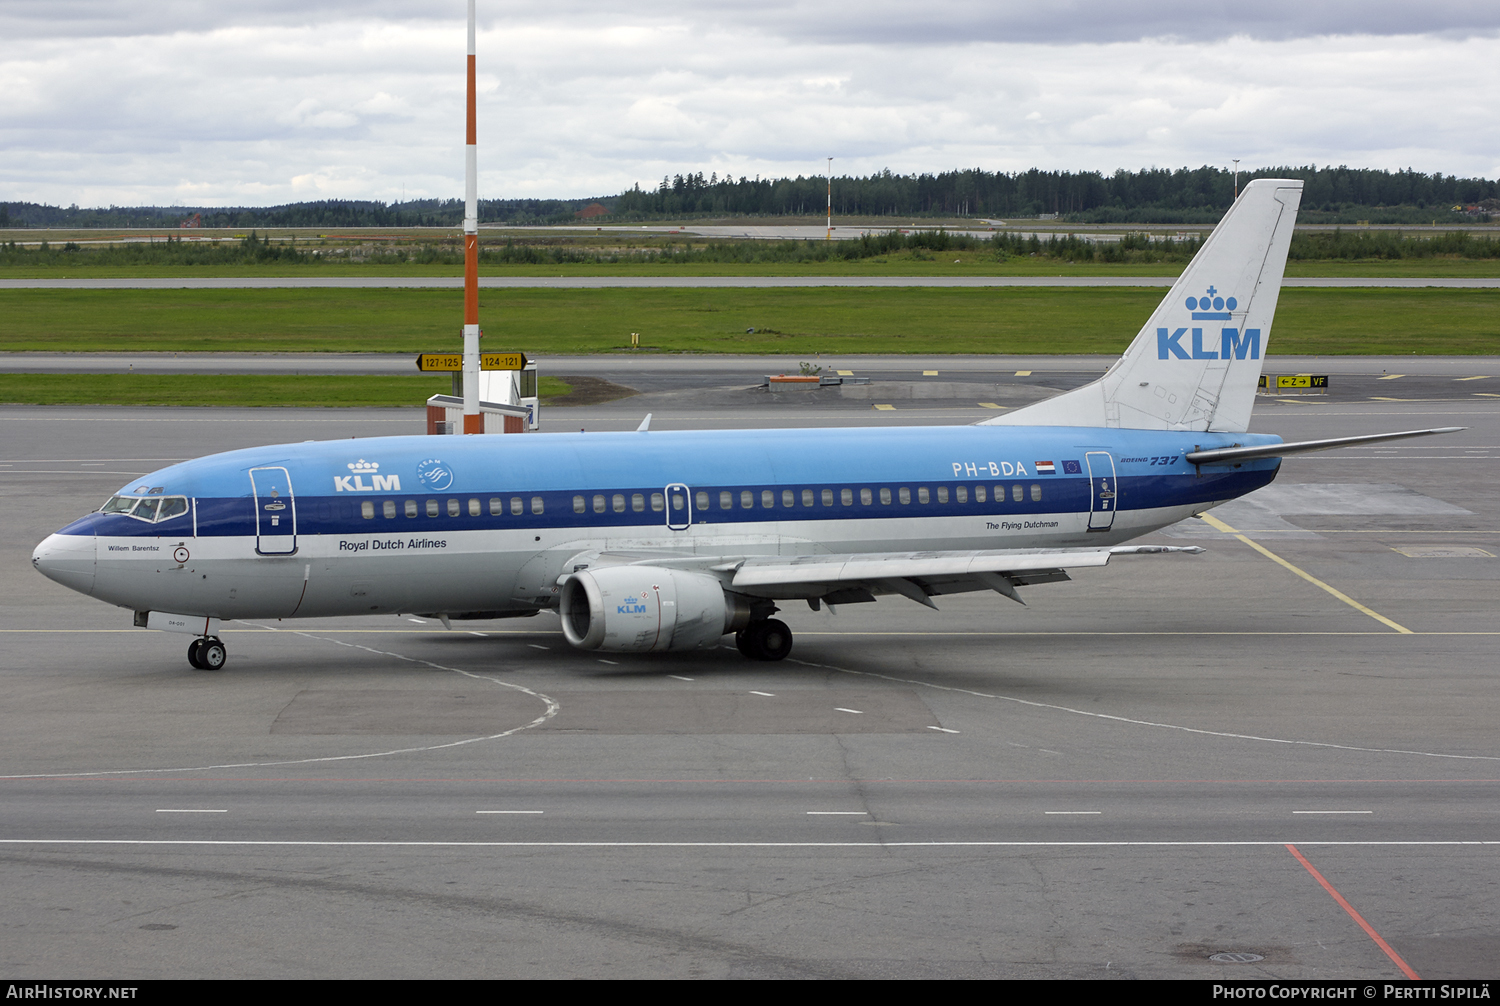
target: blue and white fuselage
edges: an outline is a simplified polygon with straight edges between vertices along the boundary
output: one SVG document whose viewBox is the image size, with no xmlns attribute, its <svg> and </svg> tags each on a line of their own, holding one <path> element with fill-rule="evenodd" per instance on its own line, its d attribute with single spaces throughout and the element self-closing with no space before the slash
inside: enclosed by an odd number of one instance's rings
<svg viewBox="0 0 1500 1006">
<path fill-rule="evenodd" d="M 1118 544 L 1260 487 L 1275 477 L 1277 459 L 1199 468 L 1183 457 L 1194 449 L 1279 442 L 1279 438 L 1142 431 L 967 426 L 873 430 L 590 433 L 492 437 L 399 437 L 252 448 L 173 465 L 131 482 L 102 509 L 63 528 L 39 548 L 55 578 L 102 600 L 129 608 L 219 618 L 351 615 L 378 612 L 528 612 L 555 605 L 560 576 L 589 553 L 712 557 L 718 565 L 741 558 L 938 551 L 1097 548 Z"/>
</svg>

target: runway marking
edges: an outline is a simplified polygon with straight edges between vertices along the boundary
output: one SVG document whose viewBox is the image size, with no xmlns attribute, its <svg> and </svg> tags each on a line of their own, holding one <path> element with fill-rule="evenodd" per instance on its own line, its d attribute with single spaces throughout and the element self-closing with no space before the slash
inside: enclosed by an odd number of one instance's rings
<svg viewBox="0 0 1500 1006">
<path fill-rule="evenodd" d="M 1364 614 L 1390 627 L 1399 633 L 1412 634 L 1411 630 L 1380 614 L 1272 552 L 1209 513 L 1203 513 L 1201 518 L 1219 531 L 1231 534 L 1239 540 L 1310 583 L 1318 587 Z"/>
<path fill-rule="evenodd" d="M 529 647 L 545 651 L 551 648 L 544 645 L 531 643 L 533 644 L 527 644 Z"/>
<path fill-rule="evenodd" d="M 688 677 L 678 675 L 668 674 L 667 677 L 686 682 L 691 682 L 696 679 Z"/>
<path fill-rule="evenodd" d="M 888 404 L 876 404 L 872 407 L 876 410 L 887 411 L 894 411 L 896 406 Z"/>
<path fill-rule="evenodd" d="M 774 693 L 768 693 L 760 691 L 755 691 L 754 690 L 750 691 L 750 695 L 751 694 L 764 697 L 774 697 Z"/>
<path fill-rule="evenodd" d="M 209 809 L 187 808 L 159 808 L 154 812 L 159 813 L 172 813 L 193 814 L 197 813 L 214 814 L 227 813 L 227 809 Z"/>
<path fill-rule="evenodd" d="M 850 370 L 836 370 L 836 375 L 841 376 L 853 376 L 854 371 Z"/>
<path fill-rule="evenodd" d="M 1369 814 L 1373 814 L 1373 810 L 1293 810 L 1292 814 L 1325 815 L 1345 815 L 1352 814 L 1356 815 Z"/>
<path fill-rule="evenodd" d="M 858 848 L 879 851 L 894 848 L 990 848 L 999 849 L 1058 848 L 1249 848 L 1290 847 L 1284 840 L 1084 840 L 1022 841 L 988 840 L 908 841 L 656 841 L 606 840 L 578 841 L 344 840 L 168 839 L 46 839 L 0 838 L 0 846 L 73 846 L 331 848 L 542 848 L 565 849 L 633 848 L 654 849 L 711 848 L 738 849 L 771 848 Z M 1372 840 L 1364 841 L 1299 841 L 1300 846 L 1331 848 L 1414 848 L 1487 847 L 1500 845 L 1500 840 Z M 866 816 L 867 812 L 840 812 Z"/>
<path fill-rule="evenodd" d="M 1414 981 L 1420 981 L 1419 977 L 1397 953 L 1327 880 L 1293 844 L 1287 844 L 1286 848 L 1347 913 L 1397 966 L 1406 977 Z"/>
<path fill-rule="evenodd" d="M 1377 379 L 1379 380 L 1392 380 L 1401 378 L 1407 376 L 1403 374 L 1388 374 Z"/>
<path fill-rule="evenodd" d="M 841 707 L 835 707 L 835 710 L 853 714 L 863 714 L 863 711 Z"/>
<path fill-rule="evenodd" d="M 474 813 L 481 815 L 540 815 L 545 812 L 541 810 L 479 810 Z"/>
<path fill-rule="evenodd" d="M 468 738 L 442 743 L 366 753 L 254 762 L 228 763 L 198 766 L 0 775 L 0 780 L 71 778 L 91 778 L 132 775 L 166 774 L 363 760 L 412 753 L 420 753 L 455 748 L 485 741 L 497 740 L 539 726 L 555 716 L 560 710 L 560 704 L 550 697 L 519 684 L 418 658 L 340 640 L 327 639 L 306 630 L 284 629 L 241 621 L 257 630 L 290 634 L 316 640 L 329 642 L 375 654 L 458 674 L 474 680 L 485 681 L 532 696 L 547 705 L 545 711 L 531 722 L 495 734 Z"/>
<path fill-rule="evenodd" d="M 614 666 L 618 666 L 619 662 L 601 658 L 599 657 L 598 662 L 605 664 Z"/>
<path fill-rule="evenodd" d="M 1363 753 L 1393 754 L 1448 759 L 1500 762 L 1500 756 L 1470 755 L 1400 749 L 1382 749 L 1307 740 L 1299 740 L 1233 733 L 1137 719 L 1117 715 L 1078 709 L 1061 705 L 933 683 L 916 679 L 908 679 L 875 672 L 854 670 L 833 665 L 821 664 L 789 657 L 788 662 L 823 670 L 829 670 L 954 693 L 1008 702 L 1033 708 L 1046 709 L 1108 721 L 1236 740 L 1322 748 Z"/>
<path fill-rule="evenodd" d="M 1044 815 L 1102 815 L 1102 811 L 1044 811 Z"/>
<path fill-rule="evenodd" d="M 981 402 L 977 403 L 980 407 L 988 409 L 994 409 L 998 410 L 1007 408 L 996 403 L 989 403 Z"/>
<path fill-rule="evenodd" d="M 957 734 L 961 731 L 928 724 L 927 729 L 948 734 Z"/>
<path fill-rule="evenodd" d="M 939 376 L 939 371 L 935 370 L 923 370 L 923 376 Z"/>
<path fill-rule="evenodd" d="M 1470 381 L 1490 379 L 1490 375 L 1476 375 L 1474 376 L 1465 377 L 1454 379 L 1457 381 Z"/>
<path fill-rule="evenodd" d="M 1031 376 L 1033 372 L 1030 370 L 1017 370 L 1014 375 L 1019 377 L 1024 376 Z"/>
</svg>

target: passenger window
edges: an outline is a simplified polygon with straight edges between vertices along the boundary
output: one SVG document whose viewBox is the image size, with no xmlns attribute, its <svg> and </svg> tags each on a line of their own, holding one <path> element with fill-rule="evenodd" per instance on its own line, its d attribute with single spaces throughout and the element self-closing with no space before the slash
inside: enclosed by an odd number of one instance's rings
<svg viewBox="0 0 1500 1006">
<path fill-rule="evenodd" d="M 843 488 L 840 492 L 840 498 L 842 505 L 848 506 L 853 504 L 853 490 L 850 488 Z"/>
<path fill-rule="evenodd" d="M 654 512 L 662 512 L 665 508 L 664 495 L 660 492 L 653 492 L 651 495 L 651 507 Z"/>
<path fill-rule="evenodd" d="M 770 490 L 763 490 L 761 494 L 761 503 L 763 508 L 773 508 L 775 503 L 775 498 L 774 493 Z"/>
<path fill-rule="evenodd" d="M 985 486 L 981 485 L 977 485 L 974 490 L 975 494 L 975 501 L 979 503 L 985 503 L 987 500 L 987 491 Z"/>
<path fill-rule="evenodd" d="M 460 503 L 457 499 L 449 499 L 446 503 L 446 509 L 448 517 L 459 517 L 461 512 Z M 498 500 L 491 502 L 498 504 Z"/>
<path fill-rule="evenodd" d="M 782 491 L 782 506 L 790 508 L 795 506 L 795 495 L 793 490 L 787 489 Z"/>
<path fill-rule="evenodd" d="M 679 493 L 673 492 L 671 496 L 672 509 L 675 511 L 681 511 L 685 509 L 686 505 L 686 499 L 684 495 Z"/>
<path fill-rule="evenodd" d="M 1031 501 L 1041 501 L 1042 497 L 1042 489 L 1040 484 L 1032 484 L 1030 488 Z"/>
<path fill-rule="evenodd" d="M 395 519 L 397 509 L 395 502 L 391 500 L 385 500 L 382 505 L 382 511 L 384 519 Z"/>
<path fill-rule="evenodd" d="M 871 489 L 867 488 L 860 488 L 860 501 L 862 505 L 870 505 L 873 501 L 873 495 Z"/>
<path fill-rule="evenodd" d="M 719 495 L 719 505 L 720 509 L 732 509 L 733 503 L 732 493 L 728 491 L 721 491 Z"/>
<path fill-rule="evenodd" d="M 499 498 L 489 498 L 489 514 L 492 516 L 500 516 L 503 512 L 503 501 Z"/>
<path fill-rule="evenodd" d="M 614 494 L 612 497 L 612 508 L 614 512 L 619 513 L 624 512 L 626 507 L 624 494 Z"/>
<path fill-rule="evenodd" d="M 606 498 L 602 495 L 595 495 L 592 500 L 592 508 L 595 513 L 604 513 L 606 510 Z"/>
<path fill-rule="evenodd" d="M 945 504 L 949 502 L 949 490 L 947 486 L 940 486 L 937 490 L 937 499 L 939 503 Z"/>
<path fill-rule="evenodd" d="M 821 501 L 823 506 L 833 506 L 833 493 L 831 489 L 823 489 L 821 492 Z"/>
<path fill-rule="evenodd" d="M 880 500 L 883 505 L 889 505 L 892 501 L 892 495 L 891 490 L 887 487 L 883 487 L 879 490 L 880 494 Z"/>
<path fill-rule="evenodd" d="M 967 486 L 960 485 L 955 489 L 957 502 L 962 503 L 968 503 L 968 491 Z"/>
<path fill-rule="evenodd" d="M 930 495 L 928 487 L 918 487 L 918 500 L 920 504 L 926 504 L 930 503 Z"/>
<path fill-rule="evenodd" d="M 534 514 L 542 514 L 544 511 L 544 501 L 542 497 L 538 496 L 531 497 L 531 512 Z"/>
<path fill-rule="evenodd" d="M 573 512 L 582 514 L 586 512 L 586 503 L 585 498 L 581 495 L 575 495 L 573 498 Z"/>
<path fill-rule="evenodd" d="M 406 517 L 411 518 L 417 517 L 419 510 L 417 501 L 409 499 L 404 501 L 403 509 Z"/>
<path fill-rule="evenodd" d="M 360 503 L 362 519 L 373 519 L 374 515 L 374 506 L 373 501 L 365 500 Z"/>
<path fill-rule="evenodd" d="M 637 493 L 631 495 L 631 507 L 634 512 L 643 512 L 645 508 L 645 503 L 643 494 Z"/>
<path fill-rule="evenodd" d="M 911 493 L 909 487 L 903 487 L 898 490 L 898 497 L 900 504 L 907 505 L 911 503 Z"/>
<path fill-rule="evenodd" d="M 468 514 L 472 517 L 477 517 L 481 515 L 481 506 L 479 498 L 470 498 L 468 501 Z"/>
<path fill-rule="evenodd" d="M 523 500 L 519 497 L 512 497 L 510 501 L 510 510 L 512 515 L 522 515 L 524 512 Z"/>
<path fill-rule="evenodd" d="M 425 505 L 426 515 L 429 517 L 435 517 L 439 516 L 440 509 L 439 502 L 434 499 L 428 499 Z"/>
<path fill-rule="evenodd" d="M 1014 502 L 1021 502 L 1023 499 L 1023 487 L 1019 484 L 1012 485 L 1012 498 Z"/>
<path fill-rule="evenodd" d="M 162 500 L 157 520 L 163 521 L 187 512 L 188 504 L 185 497 L 170 497 Z"/>
<path fill-rule="evenodd" d="M 753 493 L 748 490 L 743 490 L 740 495 L 741 507 L 747 509 L 752 508 L 754 504 L 754 500 Z"/>
<path fill-rule="evenodd" d="M 810 507 L 814 506 L 814 492 L 810 489 L 805 489 L 801 491 L 801 498 L 802 506 L 806 507 Z"/>
<path fill-rule="evenodd" d="M 710 502 L 710 498 L 707 492 L 700 491 L 696 494 L 695 503 L 698 510 L 703 511 L 709 509 Z"/>
</svg>

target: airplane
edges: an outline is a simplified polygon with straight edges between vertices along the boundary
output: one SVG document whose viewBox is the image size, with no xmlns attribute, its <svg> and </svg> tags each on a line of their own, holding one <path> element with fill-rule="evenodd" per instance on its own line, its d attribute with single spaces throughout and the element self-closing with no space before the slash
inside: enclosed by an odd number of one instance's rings
<svg viewBox="0 0 1500 1006">
<path fill-rule="evenodd" d="M 743 655 L 764 662 L 786 658 L 794 641 L 777 602 L 805 601 L 813 611 L 895 595 L 931 607 L 945 594 L 985 590 L 1020 602 L 1019 587 L 1070 579 L 1069 570 L 1104 565 L 1116 556 L 1203 550 L 1126 543 L 1271 483 L 1285 455 L 1454 431 L 1454 427 L 1293 443 L 1247 431 L 1301 193 L 1300 180 L 1251 181 L 1120 358 L 1098 381 L 969 427 L 652 432 L 648 419 L 634 432 L 441 437 L 407 436 L 269 446 L 223 453 L 170 466 L 130 482 L 96 511 L 51 534 L 34 550 L 33 567 L 60 584 L 135 612 L 135 625 L 190 634 L 189 663 L 217 671 L 228 657 L 218 629 L 223 620 L 407 613 L 451 620 L 558 614 L 567 643 L 586 651 L 655 652 L 717 646 L 730 632 Z"/>
</svg>

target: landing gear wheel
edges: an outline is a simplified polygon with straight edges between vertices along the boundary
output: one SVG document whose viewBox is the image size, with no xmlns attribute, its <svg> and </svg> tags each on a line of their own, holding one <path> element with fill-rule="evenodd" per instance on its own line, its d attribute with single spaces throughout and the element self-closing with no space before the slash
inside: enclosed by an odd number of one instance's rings
<svg viewBox="0 0 1500 1006">
<path fill-rule="evenodd" d="M 748 625 L 736 634 L 736 644 L 741 653 L 750 658 L 765 661 L 778 661 L 785 658 L 792 649 L 792 633 L 784 623 L 776 619 L 766 619 Z"/>
<path fill-rule="evenodd" d="M 188 659 L 191 666 L 196 669 L 202 670 L 206 668 L 201 659 L 201 651 L 205 641 L 203 638 L 195 638 L 190 644 L 188 651 Z"/>
<path fill-rule="evenodd" d="M 203 670 L 217 671 L 223 668 L 227 660 L 227 651 L 223 643 L 217 638 L 202 639 L 201 647 L 198 652 L 199 665 Z"/>
</svg>

